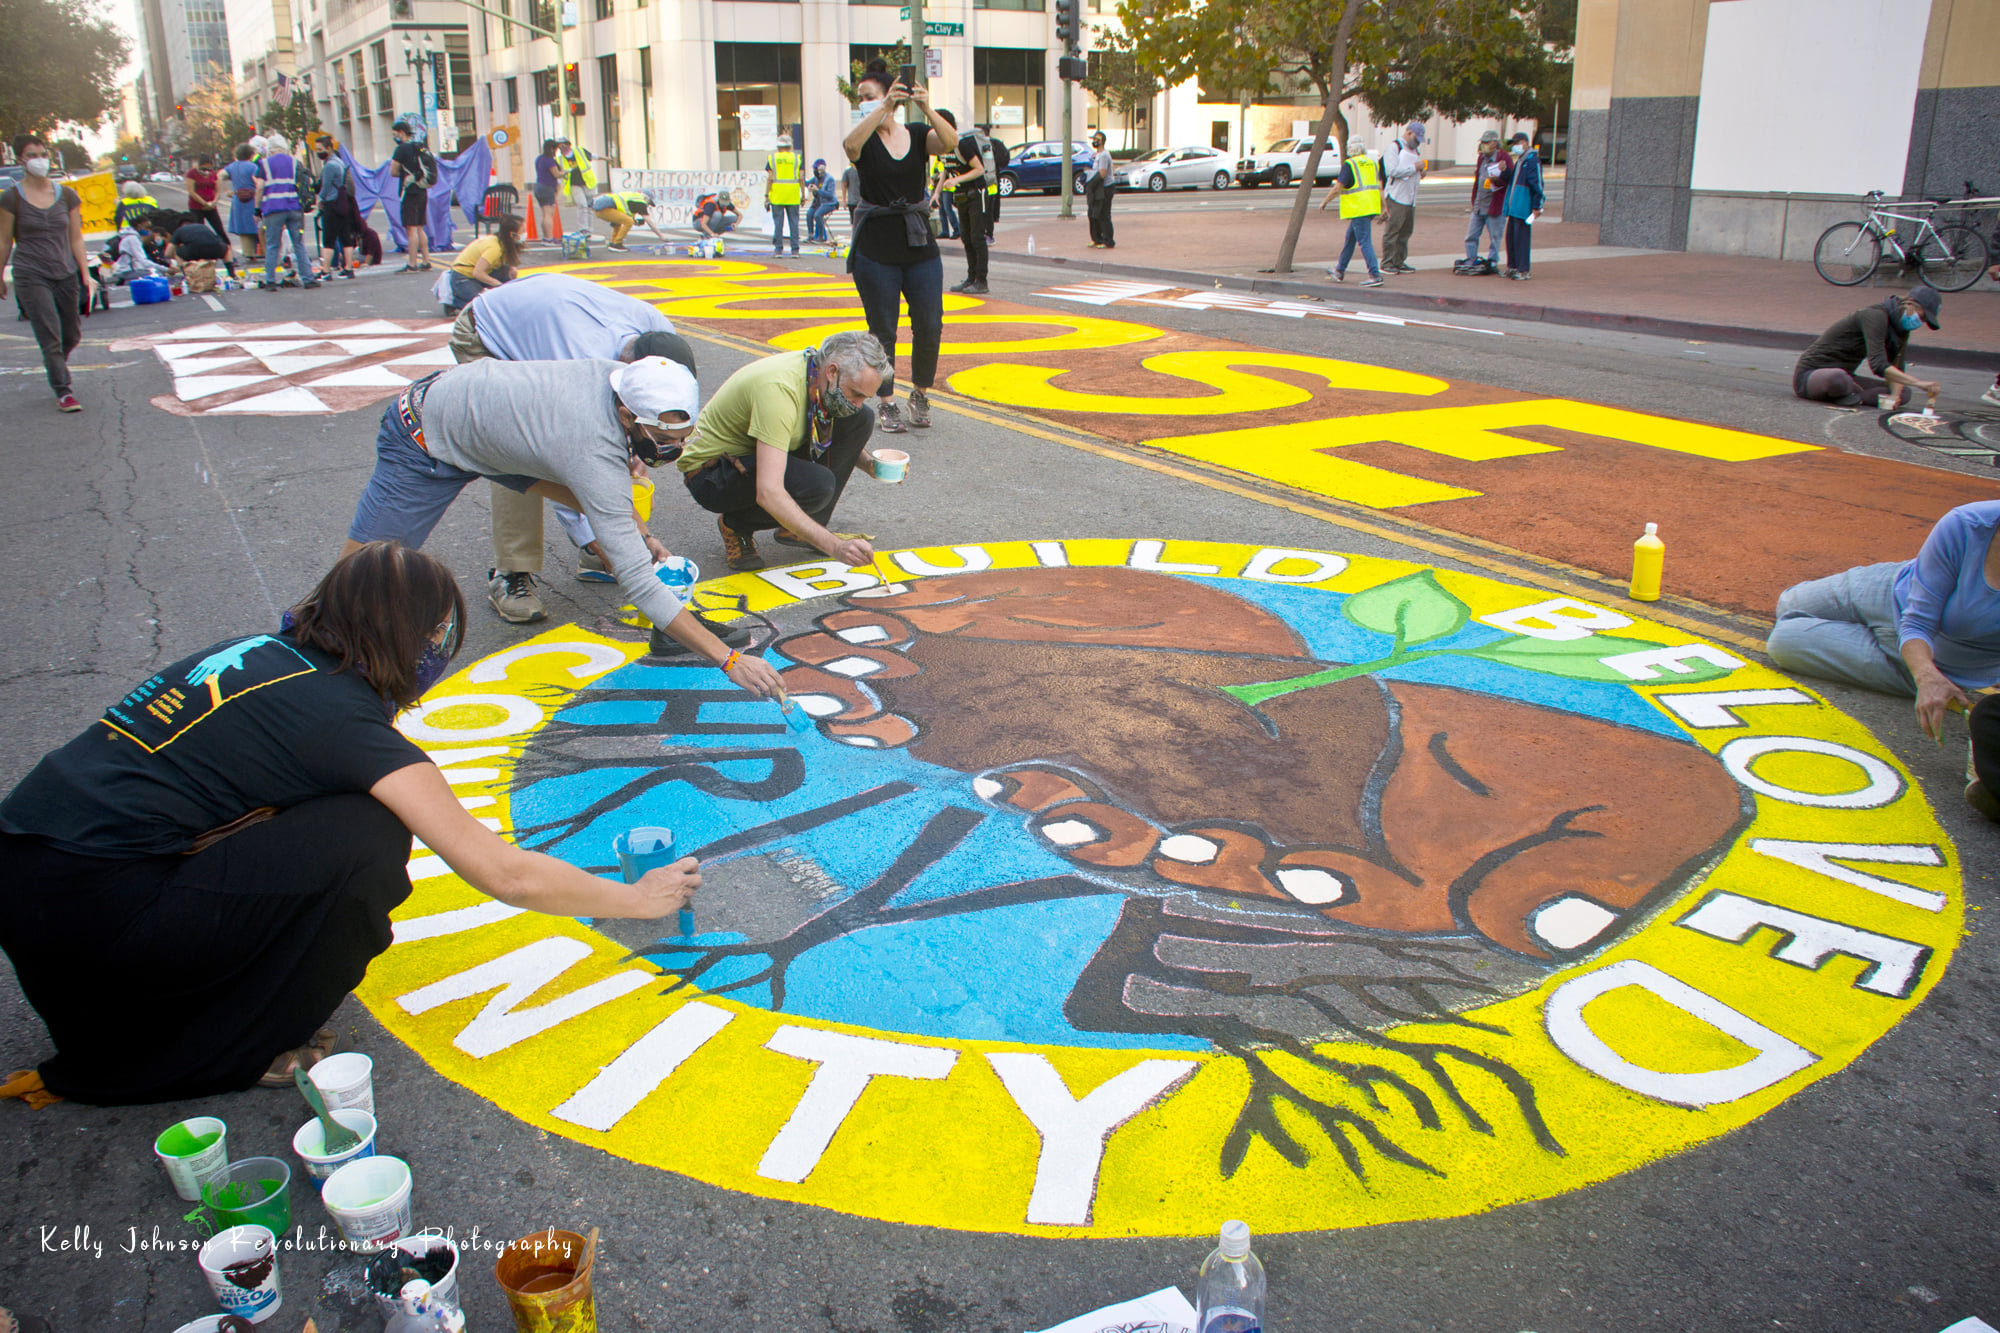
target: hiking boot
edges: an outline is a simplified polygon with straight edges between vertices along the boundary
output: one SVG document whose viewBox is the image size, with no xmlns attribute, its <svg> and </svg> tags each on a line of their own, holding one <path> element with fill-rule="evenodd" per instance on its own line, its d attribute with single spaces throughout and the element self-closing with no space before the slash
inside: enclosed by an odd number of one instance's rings
<svg viewBox="0 0 2000 1333">
<path fill-rule="evenodd" d="M 489 600 L 502 619 L 514 624 L 532 623 L 546 618 L 547 611 L 534 589 L 535 576 L 527 572 L 513 572 L 505 573 L 489 569 Z"/>
<path fill-rule="evenodd" d="M 718 515 L 717 524 L 724 546 L 726 563 L 734 571 L 751 571 L 764 568 L 766 562 L 756 548 L 754 533 L 738 533 L 729 527 L 723 517 Z"/>
<path fill-rule="evenodd" d="M 907 424 L 914 428 L 929 428 L 931 424 L 930 408 L 927 392 L 922 389 L 914 389 L 908 398 Z"/>
<path fill-rule="evenodd" d="M 892 397 L 877 400 L 877 429 L 885 433 L 892 434 L 905 433 L 908 428 L 905 422 L 901 408 Z"/>
<path fill-rule="evenodd" d="M 580 581 L 599 583 L 615 583 L 616 578 L 598 555 L 586 549 L 580 551 L 575 577 Z"/>
</svg>

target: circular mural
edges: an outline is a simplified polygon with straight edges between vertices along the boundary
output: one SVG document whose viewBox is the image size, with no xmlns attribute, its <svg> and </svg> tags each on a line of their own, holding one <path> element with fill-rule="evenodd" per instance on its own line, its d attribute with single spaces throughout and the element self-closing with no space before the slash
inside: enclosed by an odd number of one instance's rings
<svg viewBox="0 0 2000 1333">
<path fill-rule="evenodd" d="M 930 548 L 884 555 L 872 569 L 813 562 L 704 584 L 697 600 L 749 623 L 799 709 L 791 721 L 691 657 L 648 657 L 642 634 L 617 623 L 558 629 L 460 671 L 403 720 L 476 814 L 518 842 L 611 875 L 616 833 L 663 824 L 704 866 L 694 925 L 540 917 L 484 899 L 420 846 L 393 948 L 369 970 L 362 998 L 437 1070 L 539 1128 L 720 1186 L 898 1222 L 1039 1235 L 1200 1235 L 1235 1216 L 1268 1233 L 1455 1215 L 1575 1189 L 1733 1129 L 1852 1060 L 1934 986 L 1962 926 L 1957 857 L 1904 769 L 1859 724 L 1770 670 L 1619 610 L 1455 572 L 1325 552 L 1190 542 L 1069 540 Z"/>
</svg>

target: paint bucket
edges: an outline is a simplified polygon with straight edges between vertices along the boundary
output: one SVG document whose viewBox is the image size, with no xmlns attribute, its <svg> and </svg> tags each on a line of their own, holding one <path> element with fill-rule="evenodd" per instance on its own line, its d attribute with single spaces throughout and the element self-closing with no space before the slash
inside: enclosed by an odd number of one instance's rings
<svg viewBox="0 0 2000 1333">
<path fill-rule="evenodd" d="M 368 1112 L 373 1117 L 376 1111 L 372 1085 L 372 1058 L 358 1052 L 345 1052 L 325 1057 L 311 1068 L 310 1077 L 320 1092 L 329 1111 L 354 1108 Z"/>
<path fill-rule="evenodd" d="M 656 562 L 653 567 L 654 574 L 663 584 L 684 600 L 688 592 L 701 578 L 700 566 L 688 557 L 670 556 L 664 560 Z"/>
<path fill-rule="evenodd" d="M 877 481 L 895 484 L 901 483 L 906 475 L 910 456 L 902 451 L 894 449 L 881 449 L 874 452 L 874 476 Z"/>
<path fill-rule="evenodd" d="M 413 1260 L 420 1260 L 443 1251 L 449 1254 L 449 1267 L 441 1277 L 431 1283 L 431 1300 L 452 1310 L 462 1309 L 457 1271 L 461 1255 L 457 1247 L 442 1236 L 420 1234 L 399 1238 L 389 1247 L 399 1251 Z M 396 1297 L 378 1294 L 378 1300 L 382 1302 L 386 1318 L 390 1306 L 396 1305 Z"/>
<path fill-rule="evenodd" d="M 372 1252 L 412 1231 L 412 1177 L 408 1164 L 395 1157 L 378 1155 L 354 1160 L 340 1167 L 324 1184 L 320 1193 L 324 1205 L 352 1249 Z"/>
<path fill-rule="evenodd" d="M 495 1274 L 510 1304 L 518 1333 L 596 1333 L 591 1253 L 583 1236 L 551 1229 L 512 1241 L 496 1263 Z"/>
<path fill-rule="evenodd" d="M 1900 394 L 1883 394 L 1878 397 L 1878 409 L 1885 412 L 1895 410 L 1900 401 Z"/>
<path fill-rule="evenodd" d="M 173 1333 L 220 1333 L 221 1321 L 229 1316 L 222 1315 L 210 1315 L 195 1320 L 179 1327 Z"/>
<path fill-rule="evenodd" d="M 231 1227 L 207 1241 L 198 1253 L 198 1264 L 222 1310 L 259 1323 L 278 1311 L 282 1303 L 275 1234 L 263 1226 L 246 1225 Z"/>
<path fill-rule="evenodd" d="M 189 1220 L 198 1219 L 204 1209 L 212 1216 L 215 1235 L 241 1227 L 263 1227 L 280 1236 L 289 1230 L 291 1219 L 289 1199 L 290 1166 L 280 1158 L 255 1156 L 230 1163 L 222 1175 L 202 1188 L 202 1207 L 189 1214 Z"/>
<path fill-rule="evenodd" d="M 642 524 L 650 522 L 653 502 L 656 494 L 654 481 L 650 477 L 634 479 L 632 483 L 632 497 L 633 507 Z"/>
<path fill-rule="evenodd" d="M 155 1152 L 180 1199 L 191 1203 L 200 1202 L 202 1186 L 220 1178 L 227 1169 L 227 1131 L 224 1121 L 213 1117 L 196 1117 L 182 1121 L 162 1132 L 155 1141 Z"/>
<path fill-rule="evenodd" d="M 354 1132 L 361 1139 L 360 1143 L 340 1154 L 330 1155 L 325 1152 L 325 1127 L 316 1116 L 302 1124 L 292 1137 L 293 1150 L 305 1165 L 306 1173 L 316 1192 L 322 1189 L 326 1180 L 341 1166 L 350 1161 L 375 1155 L 376 1121 L 372 1115 L 357 1108 L 329 1111 L 338 1124 Z"/>
<path fill-rule="evenodd" d="M 627 884 L 635 883 L 648 871 L 673 864 L 677 859 L 672 829 L 660 827 L 634 827 L 614 837 L 613 847 L 619 861 L 623 878 Z"/>
</svg>

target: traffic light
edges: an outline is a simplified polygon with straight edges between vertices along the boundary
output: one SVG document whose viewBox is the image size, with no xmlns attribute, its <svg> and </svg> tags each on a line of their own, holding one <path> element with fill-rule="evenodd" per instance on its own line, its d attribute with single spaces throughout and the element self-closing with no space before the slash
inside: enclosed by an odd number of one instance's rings
<svg viewBox="0 0 2000 1333">
<path fill-rule="evenodd" d="M 564 67 L 565 100 L 573 102 L 581 99 L 579 72 L 579 62 L 572 61 L 567 63 Z"/>
<path fill-rule="evenodd" d="M 1056 0 L 1056 31 L 1060 44 L 1066 53 L 1074 55 L 1080 50 L 1082 37 L 1080 8 L 1082 0 Z"/>
</svg>

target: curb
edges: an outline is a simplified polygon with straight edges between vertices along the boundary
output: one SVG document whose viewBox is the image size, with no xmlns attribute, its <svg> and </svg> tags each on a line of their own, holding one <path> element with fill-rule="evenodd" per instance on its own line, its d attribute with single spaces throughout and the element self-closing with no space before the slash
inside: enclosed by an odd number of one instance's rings
<svg viewBox="0 0 2000 1333">
<path fill-rule="evenodd" d="M 1804 351 L 1815 339 L 1815 334 L 1583 310 L 1572 310 L 1525 303 L 1390 292 L 1387 288 L 1372 288 L 1362 301 L 1383 306 L 1679 338 Z M 1166 281 L 1197 290 L 1219 287 L 1261 294 L 1323 297 L 1338 289 L 1333 283 L 1156 268 L 1083 259 L 995 251 L 993 259 L 1110 276 Z M 1923 362 L 1959 369 L 1995 369 L 2000 351 L 1924 344 L 1917 348 Z"/>
</svg>

